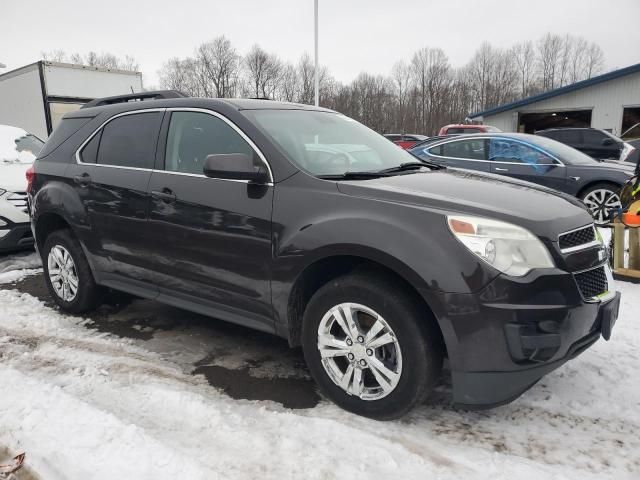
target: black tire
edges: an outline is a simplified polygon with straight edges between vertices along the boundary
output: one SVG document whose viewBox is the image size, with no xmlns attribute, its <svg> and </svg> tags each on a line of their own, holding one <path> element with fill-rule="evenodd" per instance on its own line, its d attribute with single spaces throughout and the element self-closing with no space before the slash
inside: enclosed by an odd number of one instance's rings
<svg viewBox="0 0 640 480">
<path fill-rule="evenodd" d="M 589 195 L 598 190 L 605 190 L 614 194 L 618 196 L 618 201 L 621 187 L 615 183 L 605 182 L 600 182 L 590 186 L 581 192 L 580 193 L 579 197 L 590 209 L 590 207 L 585 201 Z M 609 223 L 609 214 L 605 214 L 604 211 L 602 218 L 605 220 L 600 220 L 598 214 L 599 210 L 594 211 L 596 212 L 591 212 L 594 217 L 594 222 L 598 225 L 604 225 Z"/>
<path fill-rule="evenodd" d="M 443 355 L 441 337 L 431 315 L 420 308 L 415 300 L 403 290 L 397 287 L 386 276 L 373 273 L 354 273 L 333 280 L 321 287 L 309 301 L 303 317 L 302 340 L 304 355 L 311 373 L 323 393 L 339 406 L 356 414 L 380 420 L 390 420 L 400 417 L 425 400 L 433 388 L 441 372 Z M 400 347 L 403 367 L 396 388 L 383 398 L 372 400 L 364 400 L 348 393 L 334 382 L 324 369 L 318 347 L 318 329 L 323 317 L 332 307 L 343 303 L 357 303 L 370 308 L 383 317 L 394 333 Z"/>
<path fill-rule="evenodd" d="M 82 313 L 95 309 L 101 302 L 105 290 L 96 284 L 85 255 L 79 242 L 71 231 L 67 229 L 63 229 L 55 231 L 46 238 L 43 249 L 41 253 L 43 262 L 45 280 L 49 291 L 53 299 L 60 308 L 67 312 L 74 313 Z M 78 288 L 74 298 L 70 301 L 65 300 L 59 296 L 52 284 L 49 273 L 48 258 L 50 251 L 57 245 L 61 246 L 69 252 L 75 266 L 75 270 L 78 280 Z"/>
</svg>

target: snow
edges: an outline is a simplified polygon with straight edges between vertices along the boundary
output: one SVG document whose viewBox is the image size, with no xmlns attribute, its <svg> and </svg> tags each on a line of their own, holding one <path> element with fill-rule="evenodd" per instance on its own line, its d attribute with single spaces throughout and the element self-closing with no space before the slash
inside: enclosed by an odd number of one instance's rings
<svg viewBox="0 0 640 480">
<path fill-rule="evenodd" d="M 10 289 L 0 289 L 0 422 L 0 450 L 27 451 L 26 464 L 43 479 L 280 479 L 365 479 L 390 478 L 413 479 L 540 479 L 636 479 L 640 477 L 640 330 L 637 314 L 640 309 L 640 285 L 618 282 L 623 295 L 621 314 L 610 342 L 599 341 L 591 349 L 549 375 L 516 402 L 494 410 L 478 412 L 459 411 L 449 406 L 449 386 L 442 386 L 430 403 L 395 422 L 378 422 L 348 414 L 325 400 L 313 409 L 289 410 L 274 402 L 234 400 L 163 356 L 139 343 L 92 330 L 85 319 L 61 314 L 32 296 Z M 0 257 L 0 281 L 5 283 L 40 271 L 37 255 Z"/>
</svg>

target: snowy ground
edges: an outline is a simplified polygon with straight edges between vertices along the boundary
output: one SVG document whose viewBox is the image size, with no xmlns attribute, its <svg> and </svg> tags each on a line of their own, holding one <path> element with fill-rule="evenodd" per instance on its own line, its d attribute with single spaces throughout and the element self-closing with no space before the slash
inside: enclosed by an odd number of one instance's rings
<svg viewBox="0 0 640 480">
<path fill-rule="evenodd" d="M 380 423 L 348 414 L 317 396 L 298 351 L 291 351 L 278 339 L 146 301 L 115 303 L 88 318 L 67 316 L 50 307 L 35 254 L 0 256 L 0 456 L 26 450 L 28 470 L 19 473 L 18 478 L 67 479 L 330 479 L 335 478 L 472 479 L 635 479 L 640 478 L 640 285 L 618 283 L 624 298 L 612 342 L 601 341 L 582 355 L 551 374 L 511 405 L 484 412 L 466 412 L 452 409 L 446 380 L 430 402 L 400 421 Z"/>
</svg>

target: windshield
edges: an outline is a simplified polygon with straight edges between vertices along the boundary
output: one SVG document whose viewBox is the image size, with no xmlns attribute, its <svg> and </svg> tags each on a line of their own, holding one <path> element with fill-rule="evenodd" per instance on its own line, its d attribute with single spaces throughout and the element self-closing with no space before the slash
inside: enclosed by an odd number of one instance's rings
<svg viewBox="0 0 640 480">
<path fill-rule="evenodd" d="M 598 161 L 579 151 L 565 144 L 549 138 L 541 136 L 537 136 L 531 142 L 546 150 L 556 157 L 565 164 L 576 165 L 591 165 L 598 164 Z"/>
<path fill-rule="evenodd" d="M 304 110 L 248 110 L 242 112 L 262 128 L 267 135 L 284 150 L 287 155 L 298 167 L 315 176 L 341 175 L 347 172 L 377 171 L 397 167 L 405 163 L 418 161 L 417 159 L 384 137 L 354 120 L 338 113 Z"/>
<path fill-rule="evenodd" d="M 44 144 L 39 138 L 21 129 L 8 126 L 0 125 L 0 164 L 15 163 L 33 163 L 37 155 L 41 150 Z"/>
</svg>

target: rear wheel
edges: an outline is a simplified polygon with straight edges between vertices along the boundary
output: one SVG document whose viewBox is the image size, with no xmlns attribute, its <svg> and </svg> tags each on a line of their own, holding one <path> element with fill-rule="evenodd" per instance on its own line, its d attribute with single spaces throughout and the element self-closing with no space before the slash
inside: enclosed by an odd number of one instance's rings
<svg viewBox="0 0 640 480">
<path fill-rule="evenodd" d="M 442 356 L 439 333 L 435 330 L 429 313 L 419 309 L 415 300 L 382 276 L 354 274 L 333 280 L 319 290 L 311 299 L 304 313 L 303 326 L 303 346 L 306 361 L 314 378 L 326 396 L 345 409 L 358 414 L 379 419 L 392 419 L 401 416 L 425 399 L 432 389 L 441 370 Z"/>
<path fill-rule="evenodd" d="M 42 254 L 46 284 L 53 299 L 63 310 L 73 313 L 81 313 L 95 308 L 102 298 L 103 290 L 95 282 L 81 245 L 69 229 L 55 231 L 46 238 Z"/>
<path fill-rule="evenodd" d="M 580 196 L 581 199 L 589 209 L 594 218 L 595 223 L 599 225 L 608 224 L 611 212 L 615 213 L 621 206 L 620 198 L 618 194 L 619 188 L 617 185 L 610 183 L 598 183 L 585 190 Z"/>
</svg>

